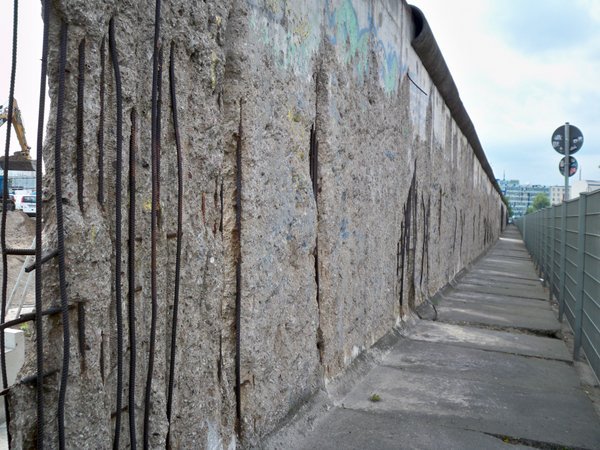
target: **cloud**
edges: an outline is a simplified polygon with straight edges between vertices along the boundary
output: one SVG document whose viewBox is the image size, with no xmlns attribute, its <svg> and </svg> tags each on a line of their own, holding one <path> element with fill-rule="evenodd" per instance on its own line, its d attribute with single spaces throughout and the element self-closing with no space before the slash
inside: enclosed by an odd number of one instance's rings
<svg viewBox="0 0 600 450">
<path fill-rule="evenodd" d="M 491 27 L 513 47 L 527 53 L 554 52 L 558 50 L 562 51 L 586 44 L 588 40 L 592 38 L 597 29 L 597 24 L 590 12 L 588 2 L 566 2 L 562 0 L 506 0 L 490 3 L 488 19 Z"/>
<path fill-rule="evenodd" d="M 536 184 L 552 185 L 561 183 L 557 167 L 561 156 L 551 148 L 550 139 L 552 132 L 567 121 L 579 127 L 585 136 L 584 146 L 576 156 L 587 179 L 600 179 L 600 128 L 597 123 L 600 112 L 600 86 L 597 81 L 597 75 L 600 71 L 600 30 L 600 3 L 596 0 L 577 0 L 569 3 L 552 0 L 454 0 L 413 0 L 424 12 L 447 62 L 466 108 L 474 124 L 487 156 L 496 176 L 500 178 L 505 170 L 507 177 Z M 565 22 L 579 23 L 579 30 L 562 32 L 554 33 L 554 23 Z M 554 43 L 555 36 L 560 36 L 560 45 Z"/>
</svg>

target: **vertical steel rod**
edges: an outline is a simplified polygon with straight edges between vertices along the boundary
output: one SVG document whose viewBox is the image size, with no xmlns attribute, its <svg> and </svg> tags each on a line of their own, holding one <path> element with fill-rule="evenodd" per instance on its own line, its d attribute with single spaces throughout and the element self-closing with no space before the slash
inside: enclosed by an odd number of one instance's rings
<svg viewBox="0 0 600 450">
<path fill-rule="evenodd" d="M 36 402 L 37 450 L 43 449 L 45 432 L 44 419 L 43 381 L 44 365 L 43 349 L 42 298 L 42 224 L 43 212 L 42 183 L 43 140 L 45 107 L 48 49 L 50 0 L 43 0 L 42 8 L 43 20 L 43 35 L 40 84 L 36 154 L 36 236 L 35 277 L 35 316 L 36 350 Z"/>
<path fill-rule="evenodd" d="M 129 197 L 130 201 L 129 210 L 129 217 L 128 240 L 129 245 L 128 262 L 128 319 L 130 355 L 129 370 L 129 395 L 128 399 L 129 405 L 128 411 L 129 417 L 130 448 L 136 449 L 135 393 L 136 363 L 137 352 L 136 345 L 135 308 L 135 218 L 136 201 L 135 196 L 136 187 L 135 160 L 137 148 L 137 114 L 135 109 L 131 110 L 131 127 L 129 161 Z"/>
<path fill-rule="evenodd" d="M 115 23 L 113 17 L 109 25 L 109 42 L 110 54 L 113 66 L 115 81 L 116 111 L 116 152 L 115 159 L 116 163 L 115 182 L 115 306 L 117 341 L 117 370 L 116 415 L 113 446 L 115 450 L 119 448 L 120 441 L 123 381 L 123 341 L 121 268 L 122 262 L 122 181 L 122 125 L 123 117 L 122 94 L 122 85 L 120 69 L 115 37 Z"/>
<path fill-rule="evenodd" d="M 59 79 L 56 120 L 54 157 L 55 161 L 55 196 L 57 240 L 59 275 L 59 282 L 61 302 L 61 311 L 63 331 L 63 355 L 58 403 L 58 423 L 59 449 L 65 449 L 65 438 L 64 411 L 70 359 L 70 339 L 68 309 L 64 236 L 64 227 L 62 203 L 62 158 L 61 154 L 63 115 L 65 91 L 65 86 L 67 51 L 67 42 L 68 26 L 64 21 L 61 25 L 60 40 Z"/>
<path fill-rule="evenodd" d="M 237 236 L 236 271 L 236 314 L 235 322 L 236 336 L 235 372 L 236 384 L 235 390 L 236 400 L 236 431 L 238 436 L 241 436 L 242 428 L 241 393 L 241 302 L 242 274 L 241 270 L 242 260 L 241 242 L 242 234 L 242 183 L 243 179 L 242 164 L 243 115 L 243 100 L 240 98 L 240 117 L 236 149 L 236 216 L 235 221 Z"/>
<path fill-rule="evenodd" d="M 169 73 L 171 104 L 172 114 L 177 156 L 177 235 L 176 254 L 175 279 L 171 337 L 167 405 L 167 418 L 169 428 L 167 434 L 167 445 L 170 449 L 170 432 L 175 370 L 177 329 L 178 321 L 180 276 L 182 241 L 183 201 L 183 172 L 182 151 L 179 127 L 176 91 L 175 62 L 174 63 L 175 46 L 172 41 L 170 51 Z"/>
<path fill-rule="evenodd" d="M 97 135 L 98 157 L 97 165 L 98 169 L 97 201 L 102 206 L 104 202 L 104 127 L 105 117 L 104 113 L 105 99 L 105 38 L 103 38 L 100 49 L 100 61 L 101 71 L 100 75 L 99 100 L 100 104 L 99 121 Z"/>
<path fill-rule="evenodd" d="M 155 0 L 155 23 L 153 49 L 153 77 L 151 106 L 152 110 L 151 119 L 151 178 L 152 190 L 151 213 L 151 259 L 150 263 L 151 293 L 151 317 L 148 359 L 148 368 L 146 381 L 144 405 L 143 444 L 143 448 L 149 448 L 151 395 L 151 388 L 153 376 L 157 313 L 157 267 L 156 263 L 157 251 L 156 247 L 159 203 L 158 193 L 159 189 L 159 164 L 157 160 L 159 156 L 159 150 L 160 130 L 158 130 L 158 90 L 160 66 L 160 34 L 161 0 Z"/>
</svg>

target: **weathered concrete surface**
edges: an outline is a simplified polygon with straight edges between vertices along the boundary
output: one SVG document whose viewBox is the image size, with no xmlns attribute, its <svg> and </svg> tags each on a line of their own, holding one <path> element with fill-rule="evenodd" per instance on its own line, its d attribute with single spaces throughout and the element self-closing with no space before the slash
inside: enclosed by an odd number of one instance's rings
<svg viewBox="0 0 600 450">
<path fill-rule="evenodd" d="M 439 314 L 444 317 L 444 322 L 459 323 L 464 322 L 505 327 L 522 328 L 548 334 L 556 334 L 560 328 L 556 322 L 554 314 L 550 307 L 540 307 L 520 304 L 507 297 L 505 302 L 490 302 L 485 296 L 480 296 L 476 302 L 467 300 L 453 300 L 446 297 L 438 308 Z"/>
<path fill-rule="evenodd" d="M 479 327 L 449 324 L 437 322 L 426 322 L 408 332 L 406 336 L 411 339 L 434 343 L 450 342 L 458 346 L 471 347 L 475 346 L 482 349 L 506 353 L 526 355 L 541 358 L 551 358 L 567 361 L 571 358 L 561 340 L 518 333 L 485 329 Z"/>
<path fill-rule="evenodd" d="M 405 332 L 388 353 L 346 394 L 337 399 L 328 414 L 314 420 L 316 425 L 310 430 L 302 430 L 288 436 L 291 448 L 350 448 L 354 449 L 405 448 L 528 448 L 580 448 L 591 449 L 600 447 L 600 420 L 583 389 L 563 340 L 529 335 L 523 331 L 538 327 L 535 311 L 545 322 L 546 308 L 532 307 L 529 326 L 525 323 L 518 332 L 513 325 L 500 321 L 495 325 L 508 331 L 498 331 L 484 327 L 480 319 L 487 314 L 483 308 L 480 316 L 471 321 L 471 316 L 456 309 L 440 298 L 439 321 L 446 321 L 453 311 L 471 326 L 421 321 Z M 488 259 L 498 259 L 498 250 L 513 245 L 509 239 L 502 239 Z M 504 319 L 512 319 L 513 300 L 507 300 Z M 504 235 L 515 240 L 514 229 Z M 448 289 L 444 296 L 452 297 L 455 289 Z M 505 275 L 515 275 L 525 267 L 521 267 Z M 374 393 L 381 397 L 378 402 L 371 401 Z M 487 256 L 476 265 L 488 264 Z M 538 300 L 527 300 L 534 305 L 543 303 Z M 476 304 L 478 298 L 464 300 Z M 283 441 L 273 441 L 272 448 Z M 506 260 L 515 257 L 505 254 Z M 470 270 L 464 277 L 473 276 Z"/>
<path fill-rule="evenodd" d="M 568 447 L 596 448 L 600 442 L 599 421 L 588 399 L 582 391 L 573 367 L 561 361 L 539 359 L 480 350 L 475 346 L 468 348 L 445 344 L 400 340 L 394 350 L 354 388 L 306 438 L 297 448 L 439 448 L 442 441 L 444 448 L 509 448 L 501 441 L 504 436 L 520 440 L 524 445 L 530 440 Z M 374 403 L 369 399 L 376 392 L 382 400 Z"/>
<path fill-rule="evenodd" d="M 300 2 L 282 0 L 162 1 L 159 45 L 163 52 L 160 111 L 160 194 L 156 247 L 156 336 L 149 409 L 144 400 L 151 346 L 151 155 L 154 1 L 72 1 L 51 2 L 49 80 L 52 105 L 44 154 L 49 201 L 44 211 L 46 251 L 56 248 L 54 174 L 59 29 L 68 24 L 65 112 L 63 123 L 63 197 L 68 301 L 84 302 L 85 326 L 78 346 L 78 314 L 70 312 L 70 358 L 66 402 L 66 440 L 72 448 L 110 448 L 115 431 L 117 410 L 117 290 L 123 288 L 123 394 L 120 445 L 130 446 L 129 411 L 135 411 L 133 426 L 141 444 L 144 412 L 149 412 L 149 447 L 171 447 L 208 448 L 260 445 L 261 439 L 348 368 L 353 361 L 493 244 L 502 229 L 505 210 L 491 178 L 411 45 L 416 26 L 406 1 L 313 0 Z M 136 189 L 129 193 L 128 163 L 123 163 L 121 285 L 116 287 L 116 83 L 107 32 L 112 17 L 123 85 L 123 162 L 134 152 Z M 174 302 L 177 200 L 177 165 L 168 68 L 174 62 L 182 149 L 183 221 L 178 333 L 174 353 L 170 348 Z M 14 446 L 31 447 L 35 440 L 35 390 L 21 385 L 11 391 Z M 85 49 L 83 200 L 79 208 L 75 149 L 79 45 Z M 63 325 L 57 316 L 44 321 L 45 368 L 62 370 Z M 57 437 L 56 405 L 60 379 L 56 373 L 45 379 L 46 441 L 52 447 Z M 44 308 L 58 303 L 56 262 L 44 266 Z M 136 237 L 128 243 L 129 206 L 135 200 Z M 134 243 L 136 276 L 129 286 L 127 258 Z M 173 416 L 167 420 L 167 391 L 173 382 Z M 134 293 L 135 320 L 129 321 L 129 292 Z M 33 353 L 21 375 L 35 375 Z M 128 374 L 134 352 L 136 373 L 130 386 Z M 104 128 L 100 127 L 102 86 L 104 90 Z M 99 196 L 101 165 L 104 169 L 103 199 Z M 173 357 L 177 365 L 171 381 L 168 366 Z M 135 325 L 136 345 L 128 338 Z M 101 157 L 99 135 L 105 138 Z"/>
</svg>

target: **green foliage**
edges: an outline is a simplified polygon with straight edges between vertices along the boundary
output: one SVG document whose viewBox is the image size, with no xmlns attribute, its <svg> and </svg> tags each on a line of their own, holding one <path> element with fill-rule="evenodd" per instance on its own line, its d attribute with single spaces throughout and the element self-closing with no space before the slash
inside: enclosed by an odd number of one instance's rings
<svg viewBox="0 0 600 450">
<path fill-rule="evenodd" d="M 547 194 L 543 193 L 538 193 L 535 197 L 532 205 L 533 211 L 536 211 L 550 206 L 550 200 Z"/>
<path fill-rule="evenodd" d="M 371 401 L 373 402 L 377 402 L 381 401 L 381 396 L 376 393 L 375 393 L 371 395 L 370 400 Z"/>
</svg>

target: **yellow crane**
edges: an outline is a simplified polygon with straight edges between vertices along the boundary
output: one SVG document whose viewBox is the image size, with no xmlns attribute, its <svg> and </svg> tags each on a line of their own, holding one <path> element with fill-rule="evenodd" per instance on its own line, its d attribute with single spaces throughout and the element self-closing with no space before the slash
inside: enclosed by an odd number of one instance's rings
<svg viewBox="0 0 600 450">
<path fill-rule="evenodd" d="M 15 156 L 28 160 L 30 160 L 30 148 L 27 144 L 24 127 L 21 116 L 21 113 L 17 103 L 17 100 L 13 98 L 13 108 L 12 123 L 20 145 L 22 150 L 19 152 L 15 152 Z M 8 121 L 8 103 L 6 106 L 0 105 L 0 126 L 1 126 Z"/>
</svg>

